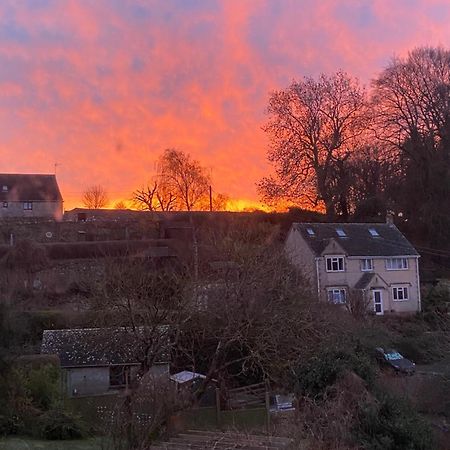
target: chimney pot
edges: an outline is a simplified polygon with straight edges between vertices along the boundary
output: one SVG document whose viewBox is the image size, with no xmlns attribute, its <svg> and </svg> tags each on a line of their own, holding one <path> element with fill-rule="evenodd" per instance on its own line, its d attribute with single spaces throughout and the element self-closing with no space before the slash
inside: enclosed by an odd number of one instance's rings
<svg viewBox="0 0 450 450">
<path fill-rule="evenodd" d="M 390 225 L 394 225 L 394 216 L 392 212 L 390 211 L 388 211 L 386 215 L 386 224 Z"/>
</svg>

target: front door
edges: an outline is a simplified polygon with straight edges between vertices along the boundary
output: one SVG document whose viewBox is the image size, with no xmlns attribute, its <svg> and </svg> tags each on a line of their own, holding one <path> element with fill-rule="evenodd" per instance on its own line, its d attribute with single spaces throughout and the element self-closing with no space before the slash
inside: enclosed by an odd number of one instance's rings
<svg viewBox="0 0 450 450">
<path fill-rule="evenodd" d="M 374 310 L 376 315 L 383 315 L 384 313 L 383 303 L 382 292 L 381 290 L 373 290 L 373 296 Z"/>
</svg>

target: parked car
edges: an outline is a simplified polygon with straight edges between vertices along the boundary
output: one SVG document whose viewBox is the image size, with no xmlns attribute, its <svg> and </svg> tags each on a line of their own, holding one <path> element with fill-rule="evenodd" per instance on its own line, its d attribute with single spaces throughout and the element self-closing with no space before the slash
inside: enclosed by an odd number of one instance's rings
<svg viewBox="0 0 450 450">
<path fill-rule="evenodd" d="M 392 349 L 387 349 L 385 350 L 378 346 L 375 350 L 376 357 L 378 362 L 383 366 L 391 367 L 397 373 L 402 373 L 410 375 L 414 374 L 415 370 L 415 363 L 404 357 L 396 350 Z"/>
</svg>

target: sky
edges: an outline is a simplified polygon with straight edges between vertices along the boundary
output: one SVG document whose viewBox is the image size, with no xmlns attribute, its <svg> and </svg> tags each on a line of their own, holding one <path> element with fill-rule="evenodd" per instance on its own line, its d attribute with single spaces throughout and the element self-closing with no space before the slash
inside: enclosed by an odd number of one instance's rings
<svg viewBox="0 0 450 450">
<path fill-rule="evenodd" d="M 428 45 L 450 47 L 450 0 L 102 0 L 0 0 L 0 173 L 55 173 L 68 210 L 80 204 L 83 190 L 94 184 L 103 184 L 113 201 L 126 200 L 153 175 L 158 156 L 167 148 L 176 148 L 189 153 L 212 173 L 214 190 L 239 200 L 234 206 L 259 205 L 256 182 L 272 170 L 266 160 L 267 140 L 261 128 L 267 119 L 265 111 L 270 92 L 287 86 L 294 79 L 345 70 L 367 85 L 385 67 L 394 55 L 402 56 L 414 47 Z"/>
</svg>

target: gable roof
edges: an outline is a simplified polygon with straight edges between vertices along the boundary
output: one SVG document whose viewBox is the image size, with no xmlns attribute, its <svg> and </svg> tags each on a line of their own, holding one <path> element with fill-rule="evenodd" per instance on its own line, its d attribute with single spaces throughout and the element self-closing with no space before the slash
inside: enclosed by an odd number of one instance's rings
<svg viewBox="0 0 450 450">
<path fill-rule="evenodd" d="M 82 328 L 80 329 L 44 330 L 41 348 L 41 354 L 55 354 L 59 356 L 61 367 L 84 367 L 105 366 L 123 364 L 139 364 L 138 357 L 140 353 L 144 351 L 143 344 L 132 331 L 125 328 Z M 156 362 L 163 362 L 161 359 Z"/>
<path fill-rule="evenodd" d="M 382 223 L 294 223 L 291 228 L 298 231 L 316 256 L 321 256 L 326 248 L 332 240 L 336 241 L 349 256 L 420 256 L 410 242 L 405 238 L 395 225 Z M 375 230 L 377 235 L 373 236 L 369 230 Z M 339 236 L 337 230 L 341 230 L 340 234 L 346 236 Z"/>
<path fill-rule="evenodd" d="M 0 201 L 62 201 L 62 197 L 57 183 L 55 175 L 43 174 L 0 174 Z"/>
</svg>

